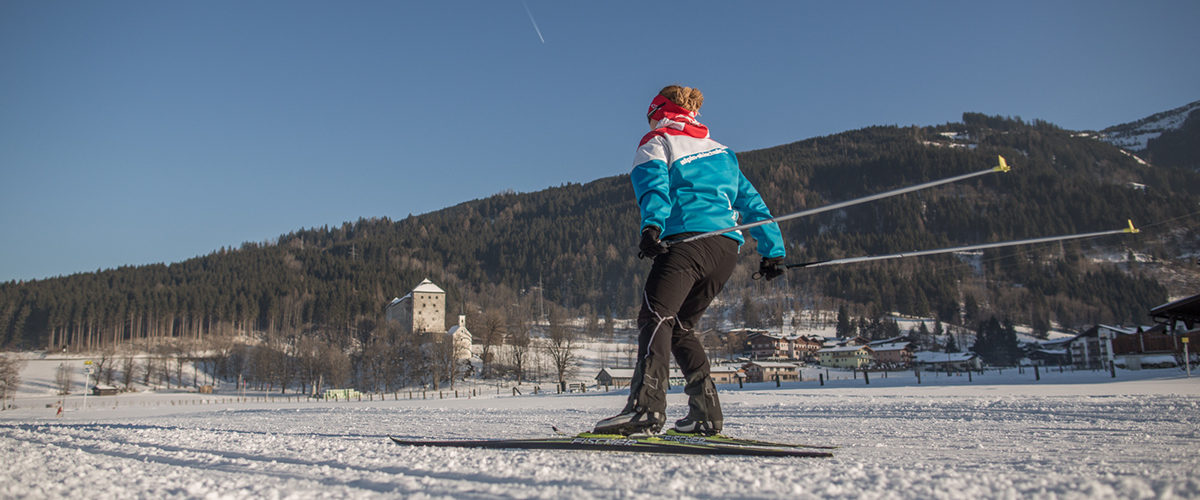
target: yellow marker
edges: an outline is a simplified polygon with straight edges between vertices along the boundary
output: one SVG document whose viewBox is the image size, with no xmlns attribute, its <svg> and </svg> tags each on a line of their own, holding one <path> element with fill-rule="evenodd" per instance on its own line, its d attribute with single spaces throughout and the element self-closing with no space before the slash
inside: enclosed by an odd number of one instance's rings
<svg viewBox="0 0 1200 500">
<path fill-rule="evenodd" d="M 1002 156 L 998 156 L 999 164 L 993 168 L 994 171 L 1005 172 L 1009 172 L 1010 168 L 1005 160 Z"/>
<path fill-rule="evenodd" d="M 1129 227 L 1124 231 L 1131 234 L 1136 234 L 1140 232 L 1140 230 L 1135 227 L 1130 218 L 1128 221 Z"/>
</svg>

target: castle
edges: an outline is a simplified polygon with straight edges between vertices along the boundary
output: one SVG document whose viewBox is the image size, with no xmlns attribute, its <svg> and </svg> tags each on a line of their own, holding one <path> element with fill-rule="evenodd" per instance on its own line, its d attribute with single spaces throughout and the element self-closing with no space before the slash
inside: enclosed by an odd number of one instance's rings
<svg viewBox="0 0 1200 500">
<path fill-rule="evenodd" d="M 393 299 L 386 308 L 386 319 L 390 322 L 394 321 L 399 323 L 405 335 L 421 334 L 450 335 L 453 339 L 455 346 L 455 357 L 459 359 L 469 359 L 471 355 L 470 347 L 472 342 L 471 334 L 467 328 L 465 315 L 459 315 L 459 323 L 447 330 L 446 325 L 445 291 L 426 278 L 408 294 L 403 297 Z"/>
</svg>

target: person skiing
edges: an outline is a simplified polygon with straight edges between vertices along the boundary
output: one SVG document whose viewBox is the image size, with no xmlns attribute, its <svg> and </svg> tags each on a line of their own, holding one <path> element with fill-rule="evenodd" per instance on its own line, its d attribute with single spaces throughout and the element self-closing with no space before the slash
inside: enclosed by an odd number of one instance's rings
<svg viewBox="0 0 1200 500">
<path fill-rule="evenodd" d="M 662 89 L 650 104 L 647 115 L 651 131 L 642 138 L 636 152 L 631 178 L 641 217 L 640 256 L 654 258 L 644 289 L 643 302 L 638 318 L 638 356 L 626 406 L 618 415 L 599 421 L 592 432 L 606 434 L 659 433 L 665 422 L 669 356 L 673 355 L 685 378 L 684 392 L 688 395 L 688 413 L 673 426 L 678 433 L 718 434 L 723 425 L 723 417 L 707 356 L 694 330 L 704 312 L 732 274 L 743 238 L 739 230 L 683 243 L 668 243 L 697 234 L 731 228 L 739 224 L 772 219 L 770 211 L 753 185 L 743 175 L 733 151 L 711 138 L 708 128 L 695 119 L 704 99 L 701 90 L 672 84 Z M 786 254 L 778 224 L 772 223 L 749 229 L 761 258 L 759 274 L 769 280 L 783 274 L 782 260 Z"/>
</svg>

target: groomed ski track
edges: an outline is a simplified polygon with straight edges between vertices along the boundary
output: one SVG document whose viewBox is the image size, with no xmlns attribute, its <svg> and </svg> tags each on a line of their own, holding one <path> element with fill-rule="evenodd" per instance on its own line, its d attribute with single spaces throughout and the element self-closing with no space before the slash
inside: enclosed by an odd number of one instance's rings
<svg viewBox="0 0 1200 500">
<path fill-rule="evenodd" d="M 416 439 L 533 438 L 549 436 L 551 425 L 578 432 L 621 406 L 621 392 L 445 400 L 332 403 L 239 404 L 226 407 L 139 407 L 131 402 L 154 395 L 122 395 L 125 406 L 74 411 L 54 419 L 52 409 L 31 406 L 0 412 L 0 454 L 7 466 L 0 473 L 0 498 L 201 498 L 650 498 L 1200 498 L 1200 424 L 1200 378 L 1185 379 L 1178 369 L 1120 373 L 1115 383 L 1106 372 L 1043 373 L 1041 382 L 1011 383 L 1008 376 L 977 375 L 973 384 L 953 378 L 927 379 L 919 386 L 894 379 L 832 383 L 822 388 L 813 383 L 748 385 L 746 389 L 722 391 L 730 435 L 840 445 L 833 458 L 811 460 L 780 457 L 713 457 L 543 450 L 499 450 L 395 446 L 387 436 Z M 683 394 L 670 394 L 672 416 L 685 410 Z"/>
</svg>

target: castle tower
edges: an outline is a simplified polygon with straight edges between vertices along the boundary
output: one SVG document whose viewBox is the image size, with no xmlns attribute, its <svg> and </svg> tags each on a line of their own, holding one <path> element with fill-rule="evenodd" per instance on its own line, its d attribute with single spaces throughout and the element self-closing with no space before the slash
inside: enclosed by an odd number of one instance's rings
<svg viewBox="0 0 1200 500">
<path fill-rule="evenodd" d="M 426 278 L 405 297 L 394 299 L 387 307 L 386 314 L 388 321 L 397 321 L 409 334 L 417 332 L 436 333 L 446 333 L 445 318 L 445 291 Z"/>
</svg>

